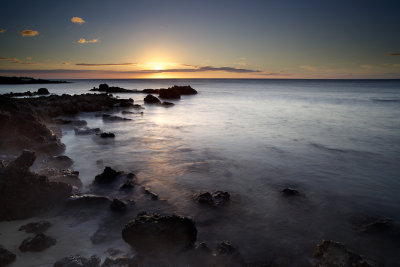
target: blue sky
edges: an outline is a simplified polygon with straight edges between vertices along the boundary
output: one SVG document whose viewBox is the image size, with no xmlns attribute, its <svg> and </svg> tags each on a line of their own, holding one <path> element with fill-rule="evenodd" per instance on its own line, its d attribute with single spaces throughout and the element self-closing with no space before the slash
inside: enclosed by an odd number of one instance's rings
<svg viewBox="0 0 400 267">
<path fill-rule="evenodd" d="M 36 77 L 99 78 L 148 78 L 193 77 L 259 78 L 400 78 L 400 50 L 400 1 L 394 1 L 172 1 L 151 0 L 145 1 L 106 0 L 33 1 L 3 0 L 0 23 L 0 74 L 9 75 L 29 74 Z M 72 22 L 71 17 L 78 17 L 86 22 L 80 24 Z M 28 32 L 23 36 L 24 29 L 38 32 Z"/>
</svg>

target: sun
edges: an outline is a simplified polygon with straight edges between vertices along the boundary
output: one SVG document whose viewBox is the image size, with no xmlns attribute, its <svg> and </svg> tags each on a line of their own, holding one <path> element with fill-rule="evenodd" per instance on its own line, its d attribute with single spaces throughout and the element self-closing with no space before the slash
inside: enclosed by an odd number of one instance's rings
<svg viewBox="0 0 400 267">
<path fill-rule="evenodd" d="M 148 63 L 151 68 L 155 70 L 163 70 L 164 68 L 164 64 L 160 62 L 152 62 Z"/>
</svg>

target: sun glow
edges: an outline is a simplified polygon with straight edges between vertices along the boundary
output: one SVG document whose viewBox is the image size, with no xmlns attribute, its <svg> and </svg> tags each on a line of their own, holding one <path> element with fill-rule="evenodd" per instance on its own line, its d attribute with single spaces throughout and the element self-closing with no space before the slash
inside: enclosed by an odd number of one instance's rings
<svg viewBox="0 0 400 267">
<path fill-rule="evenodd" d="M 164 68 L 164 64 L 160 62 L 152 62 L 148 63 L 151 69 L 158 70 L 163 70 Z"/>
</svg>

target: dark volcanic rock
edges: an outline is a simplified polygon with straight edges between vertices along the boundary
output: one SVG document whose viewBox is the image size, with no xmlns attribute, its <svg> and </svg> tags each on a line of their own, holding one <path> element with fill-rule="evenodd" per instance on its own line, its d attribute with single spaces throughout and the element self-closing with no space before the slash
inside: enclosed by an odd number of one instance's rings
<svg viewBox="0 0 400 267">
<path fill-rule="evenodd" d="M 169 89 L 179 91 L 177 92 L 181 95 L 190 95 L 197 94 L 197 91 L 190 86 L 191 85 L 185 86 L 180 86 L 174 85 L 173 87 L 167 88 Z"/>
<path fill-rule="evenodd" d="M 211 193 L 207 192 L 203 193 L 195 194 L 195 200 L 202 204 L 206 204 L 212 206 L 218 206 L 222 205 L 226 203 L 230 200 L 230 195 L 228 192 L 220 191 L 216 191 Z"/>
<path fill-rule="evenodd" d="M 158 94 L 159 93 L 159 89 L 143 89 L 142 91 L 143 93 L 152 94 Z"/>
<path fill-rule="evenodd" d="M 100 132 L 101 131 L 100 128 L 94 128 L 84 127 L 80 127 L 78 128 L 74 128 L 75 135 L 87 135 L 96 134 Z"/>
<path fill-rule="evenodd" d="M 39 252 L 44 250 L 56 244 L 56 240 L 42 233 L 39 233 L 41 234 L 38 234 L 34 237 L 25 238 L 19 248 L 22 252 L 32 251 L 30 252 Z"/>
<path fill-rule="evenodd" d="M 149 94 L 150 95 L 148 95 L 144 98 L 144 102 L 147 104 L 160 104 L 161 102 L 158 98 L 154 96 Z"/>
<path fill-rule="evenodd" d="M 46 95 L 50 94 L 50 93 L 47 88 L 39 88 L 37 92 L 38 95 Z"/>
<path fill-rule="evenodd" d="M 45 232 L 47 229 L 51 227 L 51 223 L 49 221 L 43 220 L 41 221 L 29 223 L 20 227 L 19 230 L 20 231 L 24 231 L 28 233 L 33 233 L 37 234 Z"/>
<path fill-rule="evenodd" d="M 100 83 L 99 88 L 94 88 L 89 90 L 92 91 L 96 91 L 110 93 L 134 93 L 138 91 L 136 90 L 134 90 L 126 89 L 118 87 L 108 86 L 108 84 L 101 84 Z"/>
<path fill-rule="evenodd" d="M 180 99 L 180 95 L 179 91 L 178 91 L 174 89 L 160 89 L 159 92 L 159 97 L 165 99 Z"/>
<path fill-rule="evenodd" d="M 36 158 L 34 152 L 24 151 L 21 156 L 9 164 L 6 168 L 0 169 L 0 221 L 7 220 L 11 220 L 28 218 L 37 214 L 41 211 L 62 202 L 66 201 L 71 194 L 72 190 L 71 186 L 64 183 L 56 182 L 51 182 L 47 177 L 38 175 L 30 172 L 29 168 L 33 163 Z"/>
<path fill-rule="evenodd" d="M 110 205 L 110 209 L 113 211 L 119 212 L 123 212 L 126 211 L 127 207 L 126 203 L 123 201 L 117 198 L 114 198 L 111 204 Z"/>
<path fill-rule="evenodd" d="M 110 132 L 109 133 L 105 132 L 104 132 L 100 134 L 100 137 L 103 138 L 115 138 L 115 134 Z"/>
<path fill-rule="evenodd" d="M 89 258 L 86 258 L 79 255 L 70 255 L 70 256 L 63 258 L 55 263 L 54 263 L 53 267 L 100 267 L 100 262 L 101 262 L 100 258 L 94 255 Z"/>
<path fill-rule="evenodd" d="M 0 247 L 0 266 L 5 266 L 11 263 L 16 260 L 16 255 L 13 253 L 9 251 L 1 246 Z"/>
<path fill-rule="evenodd" d="M 122 236 L 125 242 L 129 244 L 140 254 L 145 255 L 173 257 L 176 254 L 185 250 L 192 248 L 196 240 L 197 232 L 194 221 L 188 218 L 175 215 L 167 216 L 163 216 L 151 213 L 140 213 L 135 219 L 127 224 L 122 231 Z"/>
<path fill-rule="evenodd" d="M 319 262 L 314 266 L 329 266 L 358 267 L 368 267 L 370 266 L 361 256 L 347 250 L 347 248 L 342 244 L 338 242 L 327 240 L 323 240 L 317 246 L 315 250 L 313 255 Z"/>
<path fill-rule="evenodd" d="M 100 184 L 104 184 L 114 182 L 118 175 L 122 173 L 120 172 L 118 172 L 113 169 L 110 167 L 105 167 L 105 168 L 102 174 L 97 175 L 95 178 L 94 183 Z"/>
<path fill-rule="evenodd" d="M 299 195 L 299 192 L 297 190 L 290 188 L 286 188 L 282 190 L 281 189 L 281 194 L 284 196 L 295 196 Z"/>
</svg>

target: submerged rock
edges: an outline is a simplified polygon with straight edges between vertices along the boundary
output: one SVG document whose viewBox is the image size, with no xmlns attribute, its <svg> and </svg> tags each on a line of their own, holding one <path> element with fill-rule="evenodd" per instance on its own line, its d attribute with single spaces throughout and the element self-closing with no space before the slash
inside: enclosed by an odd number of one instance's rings
<svg viewBox="0 0 400 267">
<path fill-rule="evenodd" d="M 110 132 L 109 133 L 105 132 L 104 132 L 100 134 L 100 137 L 103 138 L 115 138 L 115 134 Z"/>
<path fill-rule="evenodd" d="M 152 191 L 148 188 L 143 188 L 144 193 L 148 195 L 153 199 L 151 200 L 158 200 L 159 198 L 157 194 Z"/>
<path fill-rule="evenodd" d="M 75 135 L 87 135 L 96 134 L 100 132 L 101 131 L 100 128 L 96 128 L 82 127 L 77 128 L 79 127 L 75 128 L 74 129 Z"/>
<path fill-rule="evenodd" d="M 176 104 L 169 102 L 166 101 L 162 102 L 162 105 L 166 107 L 170 107 L 175 105 Z"/>
<path fill-rule="evenodd" d="M 358 231 L 362 233 L 376 233 L 385 232 L 392 229 L 394 224 L 392 219 L 386 218 L 378 218 L 380 219 L 375 219 L 371 221 L 364 223 L 360 225 Z"/>
<path fill-rule="evenodd" d="M 317 259 L 318 263 L 314 266 L 329 266 L 358 267 L 370 267 L 370 265 L 359 255 L 347 250 L 347 248 L 341 243 L 329 240 L 322 240 L 317 246 L 314 252 L 313 257 Z"/>
<path fill-rule="evenodd" d="M 39 252 L 44 250 L 56 244 L 56 240 L 42 233 L 40 233 L 33 237 L 26 238 L 19 247 L 20 251 L 25 252 L 29 251 L 32 252 Z"/>
<path fill-rule="evenodd" d="M 86 258 L 79 255 L 71 255 L 69 256 L 61 259 L 54 263 L 53 267 L 100 267 L 100 262 L 101 262 L 100 258 L 94 255 L 89 258 Z"/>
<path fill-rule="evenodd" d="M 29 168 L 33 163 L 36 157 L 34 152 L 28 151 L 24 151 L 18 158 L 9 164 L 6 168 L 0 169 L 0 221 L 7 220 L 23 219 L 31 217 L 46 209 L 63 202 L 67 200 L 72 193 L 72 187 L 64 183 L 50 181 L 46 176 L 40 176 L 29 171 Z"/>
<path fill-rule="evenodd" d="M 149 94 L 150 95 L 148 95 L 144 98 L 144 102 L 147 104 L 160 104 L 161 102 L 158 98 L 154 96 Z"/>
<path fill-rule="evenodd" d="M 230 199 L 230 195 L 228 192 L 220 191 L 216 191 L 211 193 L 207 192 L 196 194 L 194 195 L 195 200 L 201 204 L 206 204 L 214 207 L 222 205 L 227 203 Z"/>
<path fill-rule="evenodd" d="M 41 221 L 29 223 L 20 227 L 19 230 L 20 231 L 24 231 L 27 233 L 33 233 L 37 234 L 45 232 L 47 229 L 51 227 L 51 223 L 49 221 L 43 220 Z"/>
<path fill-rule="evenodd" d="M 101 184 L 105 184 L 114 182 L 115 180 L 121 172 L 118 172 L 113 169 L 110 167 L 105 167 L 105 168 L 102 174 L 97 175 L 95 178 L 94 183 Z"/>
<path fill-rule="evenodd" d="M 136 218 L 136 219 L 126 224 L 122 231 L 123 240 L 129 244 L 140 254 L 145 255 L 149 255 L 158 257 L 162 256 L 169 257 L 174 257 L 174 255 L 185 250 L 192 248 L 196 240 L 197 232 L 194 221 L 188 218 L 176 215 L 167 216 L 163 216 L 153 213 L 140 213 Z"/>
<path fill-rule="evenodd" d="M 13 253 L 4 248 L 0 245 L 0 266 L 5 266 L 11 263 L 16 260 L 16 255 Z"/>
<path fill-rule="evenodd" d="M 103 120 L 106 121 L 114 122 L 121 121 L 129 121 L 132 119 L 125 118 L 118 116 L 114 116 L 107 114 L 103 114 L 102 117 Z"/>
<path fill-rule="evenodd" d="M 300 194 L 299 191 L 296 190 L 291 188 L 286 188 L 282 190 L 281 189 L 281 194 L 286 197 L 287 196 L 296 196 Z"/>
<path fill-rule="evenodd" d="M 114 198 L 111 204 L 110 205 L 110 209 L 113 211 L 119 212 L 123 212 L 126 211 L 127 207 L 127 204 L 123 201 L 117 198 Z"/>
</svg>

